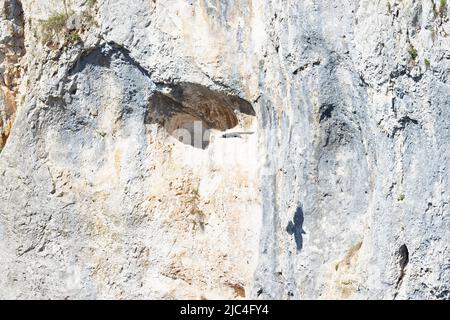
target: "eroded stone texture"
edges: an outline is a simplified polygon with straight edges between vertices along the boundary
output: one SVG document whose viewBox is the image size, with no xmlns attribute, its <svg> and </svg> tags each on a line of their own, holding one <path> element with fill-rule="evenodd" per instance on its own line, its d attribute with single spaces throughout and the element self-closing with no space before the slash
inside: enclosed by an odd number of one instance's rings
<svg viewBox="0 0 450 320">
<path fill-rule="evenodd" d="M 22 69 L 20 62 L 21 57 L 25 54 L 24 41 L 24 20 L 21 2 L 16 0 L 4 0 L 0 5 L 0 101 L 0 148 L 3 148 L 10 133 L 16 110 L 16 103 L 18 88 L 20 81 Z"/>
<path fill-rule="evenodd" d="M 448 82 L 450 66 L 449 13 L 438 1 L 299 1 L 123 0 L 73 1 L 39 0 L 22 0 L 25 28 L 11 37 L 28 49 L 12 56 L 23 55 L 24 75 L 15 77 L 15 97 L 21 96 L 14 127 L 0 158 L 0 298 L 259 298 L 286 299 L 322 298 L 395 299 L 449 299 L 450 267 L 449 251 L 450 161 L 450 88 Z M 67 26 L 50 34 L 52 41 L 43 41 L 42 20 L 66 12 Z M 198 144 L 179 135 L 180 128 L 207 138 Z"/>
</svg>

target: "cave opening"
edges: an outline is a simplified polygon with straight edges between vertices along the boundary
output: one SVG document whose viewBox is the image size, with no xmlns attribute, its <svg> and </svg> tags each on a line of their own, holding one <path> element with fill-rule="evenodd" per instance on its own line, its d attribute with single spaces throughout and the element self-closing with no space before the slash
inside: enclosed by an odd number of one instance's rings
<svg viewBox="0 0 450 320">
<path fill-rule="evenodd" d="M 204 150 L 209 146 L 211 137 L 211 129 L 204 121 L 189 114 L 183 113 L 179 113 L 170 119 L 165 125 L 165 129 L 169 134 L 180 142 L 184 144 L 192 146 L 192 147 Z"/>
<path fill-rule="evenodd" d="M 254 132 L 246 131 L 256 115 L 255 111 L 249 102 L 237 96 L 227 94 L 223 92 L 212 90 L 202 85 L 190 83 L 182 83 L 171 85 L 161 85 L 160 90 L 154 93 L 150 100 L 150 105 L 145 120 L 145 124 L 158 124 L 160 128 L 164 128 L 167 134 L 174 138 L 182 144 L 189 145 L 195 148 L 205 150 L 213 141 L 215 132 L 223 133 L 231 129 L 239 127 L 240 129 L 239 134 L 253 134 Z"/>
</svg>

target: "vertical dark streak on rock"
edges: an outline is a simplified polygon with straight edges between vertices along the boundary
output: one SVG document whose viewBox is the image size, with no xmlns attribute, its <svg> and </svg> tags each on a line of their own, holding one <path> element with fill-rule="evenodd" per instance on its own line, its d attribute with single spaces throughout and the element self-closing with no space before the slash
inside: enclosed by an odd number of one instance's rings
<svg viewBox="0 0 450 320">
<path fill-rule="evenodd" d="M 260 244 L 260 252 L 259 261 L 255 276 L 254 290 L 256 291 L 256 297 L 266 299 L 276 299 L 280 297 L 282 287 L 276 274 L 278 263 L 278 241 L 277 228 L 279 219 L 276 195 L 277 177 L 274 168 L 276 168 L 276 160 L 270 150 L 274 150 L 277 141 L 275 132 L 276 128 L 276 114 L 269 100 L 262 98 L 260 103 L 261 107 L 261 122 L 264 129 L 264 137 L 266 145 L 267 154 L 262 174 L 262 197 L 263 201 L 262 206 L 262 211 L 263 217 Z"/>
<path fill-rule="evenodd" d="M 406 272 L 406 268 L 409 262 L 409 252 L 407 247 L 404 243 L 403 245 L 401 245 L 398 251 L 399 261 L 399 266 L 400 272 L 396 285 L 396 292 L 394 296 L 394 300 L 395 299 L 398 293 L 398 291 L 401 285 Z"/>
</svg>

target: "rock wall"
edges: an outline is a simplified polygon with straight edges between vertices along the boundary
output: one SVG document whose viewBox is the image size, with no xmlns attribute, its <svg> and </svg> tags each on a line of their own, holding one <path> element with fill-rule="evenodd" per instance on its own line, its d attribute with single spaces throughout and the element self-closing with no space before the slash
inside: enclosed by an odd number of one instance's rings
<svg viewBox="0 0 450 320">
<path fill-rule="evenodd" d="M 0 28 L 0 69 L 3 93 L 0 103 L 2 133 L 8 120 L 12 126 L 0 158 L 0 298 L 120 298 L 209 299 L 222 298 L 321 299 L 450 299 L 450 230 L 450 84 L 450 27 L 448 6 L 445 1 L 353 0 L 328 1 L 222 0 L 2 0 Z"/>
<path fill-rule="evenodd" d="M 4 0 L 0 5 L 0 13 L 1 18 L 0 23 L 0 149 L 3 148 L 9 135 L 16 111 L 18 87 L 20 83 L 20 79 L 23 72 L 22 67 L 19 62 L 21 58 L 25 53 L 24 42 L 24 17 L 21 2 L 14 0 Z"/>
</svg>

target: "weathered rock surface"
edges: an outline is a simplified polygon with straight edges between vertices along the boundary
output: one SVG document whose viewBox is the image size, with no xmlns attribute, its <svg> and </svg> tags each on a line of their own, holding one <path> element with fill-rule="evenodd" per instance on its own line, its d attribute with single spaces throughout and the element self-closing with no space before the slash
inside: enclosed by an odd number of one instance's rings
<svg viewBox="0 0 450 320">
<path fill-rule="evenodd" d="M 450 26 L 448 5 L 443 1 L 353 0 L 327 1 L 223 0 L 38 0 L 1 0 L 0 9 L 0 130 L 2 134 L 0 168 L 0 298 L 261 298 L 284 299 L 324 298 L 391 299 L 450 299 Z M 187 140 L 178 133 L 186 131 L 205 140 Z"/>
<path fill-rule="evenodd" d="M 24 20 L 22 7 L 20 1 L 10 0 L 8 1 L 4 0 L 0 5 L 1 20 L 0 21 L 0 148 L 3 148 L 9 135 L 13 123 L 16 110 L 16 98 L 22 71 L 19 62 L 20 58 L 25 54 L 24 41 Z"/>
</svg>

